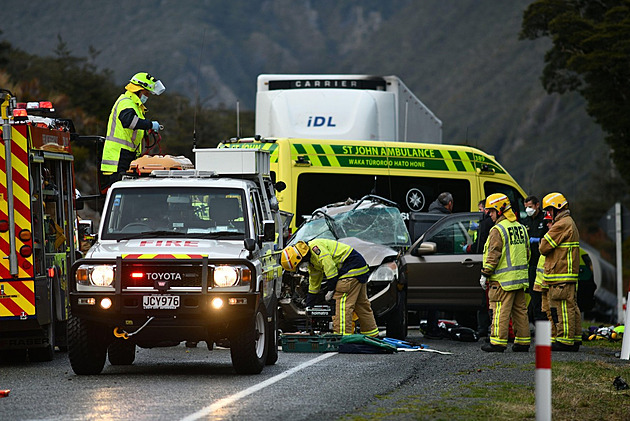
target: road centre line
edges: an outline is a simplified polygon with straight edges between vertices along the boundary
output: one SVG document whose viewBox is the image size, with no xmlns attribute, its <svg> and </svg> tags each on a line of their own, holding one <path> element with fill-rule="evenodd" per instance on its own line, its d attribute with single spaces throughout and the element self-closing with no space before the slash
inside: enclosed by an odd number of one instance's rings
<svg viewBox="0 0 630 421">
<path fill-rule="evenodd" d="M 215 411 L 235 402 L 243 398 L 277 382 L 297 372 L 314 364 L 324 360 L 337 354 L 337 352 L 333 352 L 331 353 L 326 353 L 277 375 L 262 382 L 249 387 L 241 391 L 227 397 L 223 398 L 208 406 L 192 414 L 185 417 L 180 421 L 194 421 L 211 414 Z"/>
</svg>

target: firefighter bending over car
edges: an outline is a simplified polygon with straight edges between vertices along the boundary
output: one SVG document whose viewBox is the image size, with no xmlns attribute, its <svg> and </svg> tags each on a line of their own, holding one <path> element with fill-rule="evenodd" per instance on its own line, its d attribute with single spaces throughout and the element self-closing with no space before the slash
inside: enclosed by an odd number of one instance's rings
<svg viewBox="0 0 630 421">
<path fill-rule="evenodd" d="M 121 94 L 114 104 L 109 117 L 105 143 L 103 149 L 100 170 L 100 189 L 103 194 L 114 182 L 119 181 L 129 168 L 132 161 L 140 156 L 142 152 L 142 142 L 146 131 L 151 130 L 157 132 L 160 127 L 159 123 L 145 118 L 146 109 L 145 104 L 150 94 L 159 95 L 164 92 L 165 88 L 161 81 L 145 72 L 141 72 L 134 75 L 125 88 L 125 93 Z"/>
<path fill-rule="evenodd" d="M 326 300 L 335 299 L 336 312 L 333 318 L 334 333 L 346 335 L 353 334 L 353 311 L 358 317 L 361 334 L 369 336 L 378 336 L 378 328 L 367 295 L 368 266 L 362 255 L 348 245 L 336 241 L 325 239 L 315 239 L 308 242 L 300 241 L 293 245 L 287 247 L 282 251 L 281 264 L 285 270 L 293 272 L 297 270 L 299 266 L 307 267 L 309 275 L 309 289 L 306 301 L 307 307 L 315 304 L 317 295 L 321 288 L 322 280 L 326 279 Z"/>
<path fill-rule="evenodd" d="M 481 349 L 487 352 L 502 352 L 507 348 L 510 318 L 512 318 L 515 334 L 515 338 L 512 352 L 528 352 L 531 339 L 530 335 L 525 292 L 529 285 L 528 278 L 528 263 L 530 256 L 529 237 L 524 226 L 519 223 L 511 208 L 510 202 L 507 196 L 501 193 L 496 193 L 488 196 L 486 200 L 485 208 L 495 224 L 491 229 L 484 247 L 482 273 L 480 284 L 484 290 L 488 287 L 488 298 L 492 315 L 491 324 L 490 343 L 483 345 Z"/>
</svg>

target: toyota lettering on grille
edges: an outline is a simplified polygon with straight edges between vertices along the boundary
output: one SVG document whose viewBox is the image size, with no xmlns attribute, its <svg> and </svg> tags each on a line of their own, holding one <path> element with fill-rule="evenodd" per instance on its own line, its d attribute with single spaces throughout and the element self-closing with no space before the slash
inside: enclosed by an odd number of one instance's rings
<svg viewBox="0 0 630 421">
<path fill-rule="evenodd" d="M 168 272 L 164 273 L 160 272 L 146 272 L 145 274 L 148 280 L 164 280 L 169 281 L 178 280 L 182 280 L 182 276 L 180 273 L 174 272 Z"/>
</svg>

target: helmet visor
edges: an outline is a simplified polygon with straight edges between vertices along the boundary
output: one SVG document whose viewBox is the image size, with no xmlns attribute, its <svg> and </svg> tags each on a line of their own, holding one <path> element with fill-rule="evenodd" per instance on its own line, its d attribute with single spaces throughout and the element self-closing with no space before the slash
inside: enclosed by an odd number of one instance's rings
<svg viewBox="0 0 630 421">
<path fill-rule="evenodd" d="M 155 85 L 152 93 L 156 95 L 159 95 L 165 91 L 165 87 L 160 80 L 159 80 L 155 82 Z"/>
</svg>

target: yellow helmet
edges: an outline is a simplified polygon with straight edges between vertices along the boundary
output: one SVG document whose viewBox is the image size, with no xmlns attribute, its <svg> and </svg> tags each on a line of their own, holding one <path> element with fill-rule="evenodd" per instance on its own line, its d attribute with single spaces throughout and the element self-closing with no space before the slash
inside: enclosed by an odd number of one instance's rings
<svg viewBox="0 0 630 421">
<path fill-rule="evenodd" d="M 505 194 L 499 193 L 495 193 L 488 196 L 486 200 L 485 207 L 487 209 L 494 209 L 498 211 L 499 215 L 503 214 L 507 210 L 511 208 L 510 202 L 508 198 Z"/>
<path fill-rule="evenodd" d="M 133 92 L 137 92 L 143 89 L 145 89 L 155 95 L 159 95 L 165 91 L 165 88 L 162 82 L 146 72 L 141 72 L 136 74 L 130 79 L 130 83 L 126 86 L 126 90 Z"/>
<path fill-rule="evenodd" d="M 309 251 L 309 246 L 303 241 L 299 241 L 294 245 L 288 246 L 283 249 L 281 257 L 281 264 L 284 269 L 288 271 L 292 272 L 296 271 L 299 264 Z"/>
<path fill-rule="evenodd" d="M 547 209 L 549 207 L 555 208 L 559 210 L 566 206 L 568 202 L 562 194 L 558 192 L 548 193 L 543 199 L 542 204 L 543 209 Z"/>
</svg>

